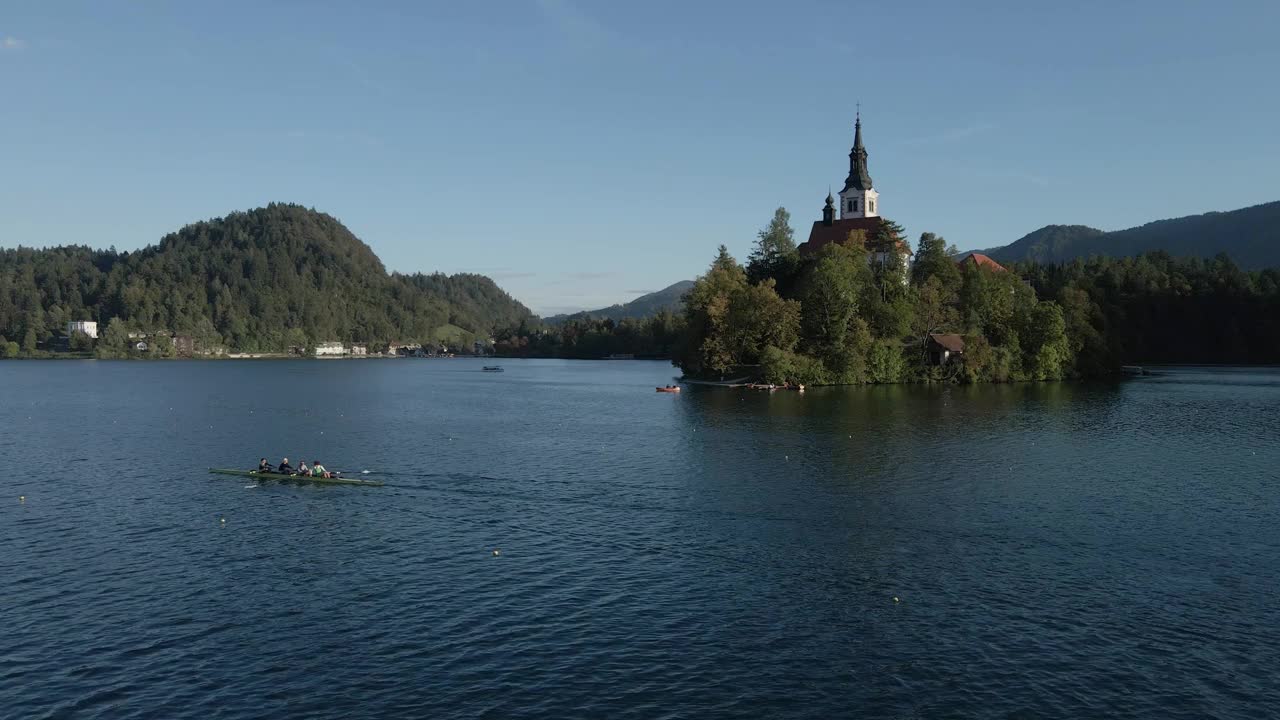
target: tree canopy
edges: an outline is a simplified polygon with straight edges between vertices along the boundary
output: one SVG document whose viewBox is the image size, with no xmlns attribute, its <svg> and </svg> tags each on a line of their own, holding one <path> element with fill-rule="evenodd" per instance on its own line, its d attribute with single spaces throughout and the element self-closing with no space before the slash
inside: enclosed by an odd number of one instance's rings
<svg viewBox="0 0 1280 720">
<path fill-rule="evenodd" d="M 869 262 L 864 241 L 827 246 L 814 255 L 770 265 L 765 228 L 745 272 L 722 246 L 707 273 L 697 281 L 686 299 L 684 337 L 674 361 L 690 376 L 715 378 L 729 374 L 748 374 L 772 381 L 818 384 L 927 381 L 996 382 L 1102 376 L 1115 372 L 1122 363 L 1173 362 L 1280 363 L 1280 274 L 1275 270 L 1244 272 L 1226 257 L 1176 259 L 1162 252 L 1124 259 L 1096 258 L 1057 264 L 1022 263 L 1003 268 L 954 261 L 955 251 L 938 235 L 922 233 L 911 269 L 891 263 Z M 960 335 L 965 347 L 957 362 L 938 363 L 931 336 Z M 901 239 L 902 228 L 889 220 L 872 243 L 878 248 Z M 769 227 L 787 216 L 779 209 Z"/>
<path fill-rule="evenodd" d="M 104 331 L 114 322 L 129 330 L 190 335 L 205 347 L 220 344 L 236 351 L 279 351 L 299 342 L 339 341 L 372 343 L 432 341 L 438 329 L 449 324 L 483 339 L 534 316 L 483 275 L 389 274 L 371 249 L 332 216 L 294 205 L 276 204 L 187 226 L 134 253 L 76 247 L 0 250 L 0 334 L 20 340 L 21 350 L 29 352 L 65 330 L 68 320 L 94 320 Z"/>
</svg>

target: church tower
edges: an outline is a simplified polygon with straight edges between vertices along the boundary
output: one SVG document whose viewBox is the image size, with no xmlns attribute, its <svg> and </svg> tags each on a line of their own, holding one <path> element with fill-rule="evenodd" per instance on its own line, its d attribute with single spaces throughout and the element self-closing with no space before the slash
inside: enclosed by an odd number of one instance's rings
<svg viewBox="0 0 1280 720">
<path fill-rule="evenodd" d="M 867 153 L 862 140 L 861 132 L 860 113 L 857 114 L 855 125 L 855 136 L 854 145 L 850 153 L 850 173 L 840 194 L 840 219 L 875 217 L 879 217 L 878 194 L 874 189 L 867 167 Z"/>
</svg>

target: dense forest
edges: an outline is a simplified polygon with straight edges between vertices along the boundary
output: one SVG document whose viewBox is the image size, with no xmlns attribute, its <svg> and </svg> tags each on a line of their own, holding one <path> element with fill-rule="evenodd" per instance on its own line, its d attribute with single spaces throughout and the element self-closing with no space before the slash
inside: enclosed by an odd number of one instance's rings
<svg viewBox="0 0 1280 720">
<path fill-rule="evenodd" d="M 498 334 L 494 349 L 495 354 L 510 357 L 551 357 L 577 359 L 599 359 L 614 355 L 631 355 L 639 358 L 666 359 L 671 357 L 683 336 L 684 328 L 683 317 L 663 308 L 655 314 L 640 318 L 626 318 L 616 321 L 611 318 L 586 317 L 569 319 L 553 324 L 525 324 Z"/>
<path fill-rule="evenodd" d="M 278 351 L 330 340 L 368 343 L 449 341 L 464 344 L 531 320 L 533 314 L 482 275 L 389 274 L 371 249 L 333 217 L 295 205 L 276 204 L 190 225 L 134 253 L 76 247 L 0 250 L 0 354 L 35 353 L 65 331 L 67 321 L 97 320 L 103 336 L 99 351 L 117 352 L 130 331 L 176 333 L 192 337 L 199 348 L 221 346 L 240 351 Z"/>
<path fill-rule="evenodd" d="M 675 362 L 691 377 L 717 378 L 742 374 L 780 383 L 847 384 L 929 381 L 992 382 L 1102 376 L 1130 362 L 1280 363 L 1280 274 L 1273 270 L 1243 272 L 1226 257 L 1175 259 L 1161 252 L 1125 259 L 1103 258 L 1060 264 L 1023 263 L 1004 268 L 973 262 L 955 262 L 955 249 L 933 233 L 921 234 L 911 269 L 868 262 L 864 238 L 852 234 L 844 244 L 828 245 L 811 258 L 798 255 L 786 211 L 780 208 L 760 236 L 745 268 L 723 248 L 686 297 L 683 334 L 676 346 Z M 933 334 L 960 334 L 964 344 L 962 360 L 939 364 L 929 350 Z"/>
<path fill-rule="evenodd" d="M 1161 250 L 1130 258 L 1098 257 L 1066 263 L 1017 263 L 1010 267 L 1033 287 L 1039 296 L 1055 299 L 1069 318 L 1068 333 L 1077 349 L 1077 367 L 1083 371 L 1103 369 L 1122 363 L 1219 363 L 1280 364 L 1280 270 L 1243 271 L 1225 253 L 1213 258 L 1176 258 Z"/>
</svg>

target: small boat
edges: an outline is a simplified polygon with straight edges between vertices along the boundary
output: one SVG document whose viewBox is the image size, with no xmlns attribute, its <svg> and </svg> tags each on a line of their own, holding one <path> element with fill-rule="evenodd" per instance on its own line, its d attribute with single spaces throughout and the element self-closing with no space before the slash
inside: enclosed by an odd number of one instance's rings
<svg viewBox="0 0 1280 720">
<path fill-rule="evenodd" d="M 661 393 L 681 393 L 681 388 L 677 385 L 668 385 L 663 387 L 656 387 L 656 392 Z"/>
<path fill-rule="evenodd" d="M 208 473 L 253 478 L 261 480 L 273 480 L 281 482 L 294 482 L 328 484 L 374 486 L 383 486 L 383 483 L 378 481 L 349 478 L 334 476 L 327 478 L 316 476 L 297 475 L 293 474 L 265 473 L 254 471 L 244 471 L 232 469 L 220 469 L 210 468 Z"/>
<path fill-rule="evenodd" d="M 504 369 L 500 366 L 484 366 L 481 371 L 488 372 L 504 372 Z"/>
</svg>

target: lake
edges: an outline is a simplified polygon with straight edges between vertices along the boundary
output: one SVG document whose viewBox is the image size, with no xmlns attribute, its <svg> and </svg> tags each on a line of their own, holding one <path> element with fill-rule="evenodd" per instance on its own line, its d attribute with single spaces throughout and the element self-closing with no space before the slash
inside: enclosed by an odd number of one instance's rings
<svg viewBox="0 0 1280 720">
<path fill-rule="evenodd" d="M 1121 383 L 835 389 L 769 393 L 707 388 L 657 395 L 674 368 L 651 362 L 504 361 L 505 374 L 482 373 L 479 360 L 153 362 L 0 361 L 0 579 L 0 716 L 17 718 L 884 718 L 987 717 L 1259 718 L 1280 709 L 1280 376 L 1275 369 L 1170 368 L 1165 374 Z M 285 455 L 384 480 L 382 488 L 295 486 L 206 474 L 209 467 L 250 468 Z"/>
</svg>

